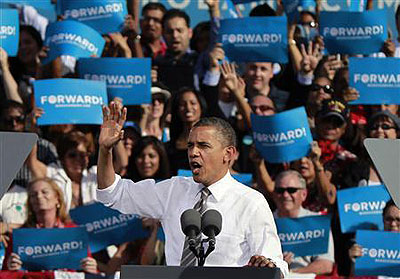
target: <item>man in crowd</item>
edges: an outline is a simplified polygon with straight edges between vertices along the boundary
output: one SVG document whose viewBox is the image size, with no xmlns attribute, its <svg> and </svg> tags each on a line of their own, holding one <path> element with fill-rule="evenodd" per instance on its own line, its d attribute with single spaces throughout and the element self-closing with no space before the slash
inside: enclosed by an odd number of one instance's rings
<svg viewBox="0 0 400 279">
<path fill-rule="evenodd" d="M 282 172 L 276 177 L 273 198 L 277 208 L 273 215 L 277 218 L 295 218 L 318 215 L 318 213 L 307 210 L 302 207 L 302 203 L 306 200 L 307 195 L 306 182 L 299 172 L 292 170 Z M 331 273 L 334 265 L 334 250 L 332 233 L 329 236 L 328 253 L 315 256 L 308 256 L 298 257 L 290 252 L 284 252 L 284 258 L 289 264 L 290 270 L 297 273 L 304 273 L 327 274 Z"/>
<path fill-rule="evenodd" d="M 195 265 L 195 258 L 192 253 L 188 253 L 184 234 L 179 230 L 180 226 L 179 221 L 181 215 L 185 210 L 193 208 L 201 212 L 208 208 L 216 209 L 221 213 L 224 224 L 220 234 L 216 237 L 217 243 L 216 248 L 206 260 L 206 265 L 241 266 L 246 265 L 255 266 L 278 267 L 285 276 L 288 268 L 282 258 L 280 243 L 272 215 L 268 204 L 261 194 L 233 179 L 229 172 L 229 165 L 236 155 L 236 138 L 234 130 L 227 122 L 218 118 L 205 118 L 196 123 L 189 134 L 188 143 L 188 156 L 193 175 L 193 178 L 176 177 L 157 183 L 153 180 L 145 180 L 135 183 L 129 180 L 122 179 L 114 173 L 112 162 L 112 148 L 123 136 L 121 129 L 126 116 L 126 109 L 119 111 L 113 102 L 109 108 L 105 107 L 103 111 L 104 120 L 99 139 L 98 184 L 97 198 L 106 205 L 125 213 L 133 213 L 149 217 L 160 219 L 166 235 L 166 254 L 167 264 L 188 266 Z"/>
<path fill-rule="evenodd" d="M 167 47 L 165 43 L 162 38 L 162 21 L 163 17 L 166 12 L 166 8 L 163 4 L 150 2 L 143 7 L 142 12 L 142 18 L 140 22 L 140 26 L 142 31 L 140 40 L 143 51 L 144 56 L 147 57 L 155 58 L 159 56 L 165 55 Z"/>
<path fill-rule="evenodd" d="M 273 64 L 269 62 L 252 62 L 246 64 L 244 78 L 246 85 L 247 97 L 251 98 L 258 94 L 263 95 L 269 97 L 273 101 L 278 112 L 283 111 L 285 108 L 290 95 L 289 92 L 281 90 L 274 86 L 271 81 L 274 75 L 273 70 Z"/>
<path fill-rule="evenodd" d="M 197 53 L 191 50 L 189 46 L 192 35 L 192 30 L 190 27 L 190 17 L 183 11 L 174 9 L 170 9 L 165 15 L 163 19 L 163 35 L 167 44 L 167 50 L 165 55 L 157 57 L 154 62 L 154 65 L 158 67 L 158 76 L 160 81 L 172 90 L 177 90 L 182 87 L 188 87 L 192 88 L 194 85 L 194 69 L 197 58 Z"/>
</svg>

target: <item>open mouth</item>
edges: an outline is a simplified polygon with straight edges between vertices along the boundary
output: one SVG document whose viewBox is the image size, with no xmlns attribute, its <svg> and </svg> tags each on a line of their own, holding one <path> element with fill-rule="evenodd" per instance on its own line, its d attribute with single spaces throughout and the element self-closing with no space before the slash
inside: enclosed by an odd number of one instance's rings
<svg viewBox="0 0 400 279">
<path fill-rule="evenodd" d="M 202 167 L 201 164 L 200 164 L 197 162 L 191 162 L 190 165 L 193 175 L 197 175 L 199 174 Z"/>
</svg>

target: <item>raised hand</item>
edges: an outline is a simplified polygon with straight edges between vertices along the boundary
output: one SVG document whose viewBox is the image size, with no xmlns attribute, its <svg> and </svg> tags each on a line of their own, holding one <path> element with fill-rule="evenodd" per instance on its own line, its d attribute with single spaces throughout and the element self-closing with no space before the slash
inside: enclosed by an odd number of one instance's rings
<svg viewBox="0 0 400 279">
<path fill-rule="evenodd" d="M 8 67 L 8 55 L 6 51 L 2 48 L 0 46 L 0 66 L 3 67 Z"/>
<path fill-rule="evenodd" d="M 306 75 L 312 73 L 316 68 L 320 59 L 319 45 L 317 44 L 314 45 L 312 41 L 308 45 L 307 51 L 303 43 L 301 46 L 301 52 L 302 56 L 301 65 L 301 72 Z"/>
<path fill-rule="evenodd" d="M 219 63 L 220 59 L 222 61 L 225 57 L 225 53 L 223 49 L 222 50 L 222 45 L 221 43 L 217 43 L 210 53 L 209 52 L 210 64 L 209 70 L 211 71 L 218 72 L 219 68 Z"/>
<path fill-rule="evenodd" d="M 19 255 L 15 253 L 11 253 L 10 257 L 8 259 L 7 264 L 8 270 L 15 271 L 20 270 L 22 266 L 22 262 L 20 257 Z"/>
<path fill-rule="evenodd" d="M 111 102 L 109 107 L 105 106 L 103 108 L 103 124 L 101 127 L 99 138 L 99 147 L 107 151 L 111 150 L 116 143 L 123 138 L 124 133 L 122 129 L 125 122 L 127 113 L 127 109 L 120 106 L 116 102 Z"/>
<path fill-rule="evenodd" d="M 231 63 L 232 64 L 225 62 L 221 65 L 220 66 L 221 76 L 227 88 L 232 92 L 233 92 L 238 89 L 239 85 L 239 81 L 237 75 L 235 67 L 235 65 Z"/>
</svg>

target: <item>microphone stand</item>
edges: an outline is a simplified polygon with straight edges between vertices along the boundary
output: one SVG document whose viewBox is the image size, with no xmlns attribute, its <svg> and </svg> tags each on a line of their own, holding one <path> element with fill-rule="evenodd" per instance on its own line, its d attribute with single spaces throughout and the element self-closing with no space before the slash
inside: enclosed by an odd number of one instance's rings
<svg viewBox="0 0 400 279">
<path fill-rule="evenodd" d="M 201 242 L 199 250 L 198 262 L 198 266 L 204 266 L 205 260 L 210 253 L 215 249 L 215 238 L 209 238 L 201 240 Z M 208 242 L 209 244 L 207 251 L 204 254 L 204 248 L 203 244 L 205 243 Z"/>
</svg>

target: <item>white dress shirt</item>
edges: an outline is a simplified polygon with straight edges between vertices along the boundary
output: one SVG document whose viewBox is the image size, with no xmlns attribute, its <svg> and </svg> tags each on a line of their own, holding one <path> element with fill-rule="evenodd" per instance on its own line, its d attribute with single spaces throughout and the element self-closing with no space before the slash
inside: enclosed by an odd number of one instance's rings
<svg viewBox="0 0 400 279">
<path fill-rule="evenodd" d="M 206 258 L 205 266 L 245 266 L 253 255 L 262 255 L 273 260 L 285 276 L 288 272 L 287 264 L 283 260 L 280 242 L 272 213 L 266 200 L 260 193 L 236 181 L 228 172 L 222 179 L 208 187 L 211 193 L 206 202 L 206 209 L 217 209 L 222 214 L 222 228 L 220 233 L 216 238 L 216 249 Z M 97 190 L 97 200 L 125 214 L 137 214 L 141 216 L 160 219 L 165 233 L 166 243 L 165 251 L 168 265 L 180 265 L 181 257 L 185 240 L 185 236 L 181 229 L 180 216 L 186 210 L 192 208 L 200 198 L 200 192 L 204 185 L 195 182 L 192 177 L 176 177 L 156 183 L 152 178 L 135 183 L 130 180 L 122 179 L 117 174 L 113 184 L 105 189 Z"/>
</svg>

